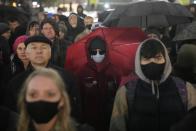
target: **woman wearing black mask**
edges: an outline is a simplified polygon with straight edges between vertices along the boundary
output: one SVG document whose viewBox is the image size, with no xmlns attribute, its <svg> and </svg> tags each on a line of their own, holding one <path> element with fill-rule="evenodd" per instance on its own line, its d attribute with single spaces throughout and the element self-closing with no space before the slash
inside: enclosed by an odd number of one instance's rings
<svg viewBox="0 0 196 131">
<path fill-rule="evenodd" d="M 64 83 L 58 73 L 51 69 L 42 69 L 32 73 L 27 79 L 21 92 L 19 100 L 20 114 L 19 124 L 18 127 L 18 131 L 32 131 L 30 130 L 37 131 L 74 131 L 73 123 L 71 122 L 70 117 L 70 110 L 69 99 L 67 94 L 65 91 Z"/>
<path fill-rule="evenodd" d="M 170 75 L 172 69 L 169 57 L 165 46 L 159 39 L 150 38 L 141 43 L 137 50 L 135 60 L 135 71 L 138 78 L 131 80 L 126 84 L 118 89 L 114 103 L 112 117 L 110 123 L 110 131 L 141 131 L 147 129 L 153 131 L 169 131 L 171 126 L 176 122 L 180 120 L 185 114 L 187 110 L 187 97 L 188 95 L 186 91 L 187 84 L 179 78 L 175 78 Z"/>
</svg>

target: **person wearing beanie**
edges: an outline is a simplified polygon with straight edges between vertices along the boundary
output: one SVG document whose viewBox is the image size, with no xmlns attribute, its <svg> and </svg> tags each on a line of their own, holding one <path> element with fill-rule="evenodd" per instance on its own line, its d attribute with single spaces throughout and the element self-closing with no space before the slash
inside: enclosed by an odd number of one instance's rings
<svg viewBox="0 0 196 131">
<path fill-rule="evenodd" d="M 27 57 L 26 56 L 25 51 L 26 47 L 24 43 L 25 41 L 28 37 L 29 36 L 23 35 L 21 36 L 19 36 L 15 41 L 12 48 L 13 49 L 13 53 L 11 57 L 11 69 L 12 77 L 22 72 L 26 69 L 27 69 L 27 67 L 29 63 L 29 61 Z"/>
<path fill-rule="evenodd" d="M 120 74 L 118 70 L 112 64 L 109 60 L 108 44 L 104 39 L 97 36 L 93 38 L 87 43 L 86 44 L 86 48 L 87 62 L 81 69 L 77 76 L 78 84 L 79 89 L 80 87 L 81 98 L 83 110 L 82 111 L 82 120 L 86 123 L 88 123 L 93 126 L 96 130 L 97 131 L 108 131 L 109 129 L 109 125 L 110 117 L 112 110 L 112 106 L 116 90 L 119 85 L 120 81 L 119 78 Z"/>
<path fill-rule="evenodd" d="M 7 93 L 5 98 L 5 102 L 4 102 L 7 107 L 16 112 L 18 112 L 17 103 L 18 98 L 20 90 L 21 90 L 23 83 L 26 79 L 33 71 L 38 70 L 44 68 L 51 68 L 57 71 L 60 75 L 64 81 L 65 86 L 67 84 L 66 89 L 69 93 L 70 101 L 72 108 L 72 113 L 71 111 L 72 116 L 76 119 L 79 119 L 80 113 L 79 108 L 80 110 L 79 96 L 75 84 L 74 80 L 73 75 L 64 69 L 54 65 L 50 63 L 52 47 L 51 45 L 51 41 L 47 38 L 41 35 L 37 35 L 39 36 L 33 36 L 26 39 L 24 43 L 26 47 L 25 51 L 26 55 L 29 60 L 29 64 L 26 70 L 13 78 L 10 82 L 7 89 Z"/>
<path fill-rule="evenodd" d="M 89 48 L 89 53 L 91 57 L 92 60 L 96 63 L 100 63 L 104 60 L 106 51 L 106 44 L 104 40 L 97 38 L 93 39 L 90 43 Z"/>
</svg>

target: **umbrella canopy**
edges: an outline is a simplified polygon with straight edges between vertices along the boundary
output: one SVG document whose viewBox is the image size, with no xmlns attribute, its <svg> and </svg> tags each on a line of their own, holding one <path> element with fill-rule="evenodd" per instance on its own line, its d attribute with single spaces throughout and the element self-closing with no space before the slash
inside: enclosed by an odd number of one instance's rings
<svg viewBox="0 0 196 131">
<path fill-rule="evenodd" d="M 189 24 L 183 29 L 178 33 L 176 35 L 173 39 L 173 41 L 177 41 L 192 40 L 196 40 L 196 21 L 193 22 Z"/>
<path fill-rule="evenodd" d="M 189 12 L 187 8 L 178 4 L 165 2 L 163 1 L 145 1 L 143 2 L 138 2 L 122 6 L 117 7 L 105 20 L 103 24 L 107 26 L 121 26 L 119 27 L 126 26 L 124 27 L 130 26 L 149 27 L 149 26 L 160 27 L 166 27 L 172 25 L 186 23 L 191 22 L 193 18 L 193 16 L 190 11 Z"/>
<path fill-rule="evenodd" d="M 99 22 L 103 22 L 105 19 L 105 17 L 106 19 L 108 15 L 113 11 L 115 10 L 106 10 L 104 11 L 103 11 L 99 13 L 98 14 L 98 20 Z"/>
<path fill-rule="evenodd" d="M 30 14 L 27 13 L 20 9 L 10 6 L 8 6 L 0 5 L 0 21 L 3 22 L 7 20 L 7 18 L 12 17 L 16 17 L 22 22 L 28 22 L 29 18 L 30 18 Z"/>
<path fill-rule="evenodd" d="M 65 68 L 72 71 L 76 74 L 85 66 L 88 61 L 87 46 L 90 40 L 91 40 L 96 37 L 100 37 L 105 40 L 108 48 L 108 61 L 120 71 L 122 75 L 126 75 L 130 73 L 134 68 L 134 64 L 135 54 L 138 46 L 140 42 L 147 38 L 145 34 L 140 29 L 136 28 L 99 28 L 87 36 L 70 46 L 67 50 L 67 52 Z"/>
</svg>

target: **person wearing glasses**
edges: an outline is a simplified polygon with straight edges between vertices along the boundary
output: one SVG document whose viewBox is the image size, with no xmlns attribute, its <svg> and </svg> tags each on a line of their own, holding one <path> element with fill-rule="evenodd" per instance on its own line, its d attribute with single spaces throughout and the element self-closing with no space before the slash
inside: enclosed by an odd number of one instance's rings
<svg viewBox="0 0 196 131">
<path fill-rule="evenodd" d="M 82 111 L 83 116 L 82 117 L 84 122 L 89 124 L 93 126 L 96 130 L 97 131 L 106 131 L 109 129 L 109 125 L 110 117 L 112 109 L 113 101 L 117 88 L 119 84 L 119 79 L 118 70 L 111 64 L 109 60 L 108 45 L 105 40 L 99 37 L 94 37 L 90 42 L 86 44 L 87 46 L 86 51 L 88 60 L 85 66 L 80 70 L 79 75 L 77 75 L 78 85 L 79 86 L 81 95 Z"/>
</svg>

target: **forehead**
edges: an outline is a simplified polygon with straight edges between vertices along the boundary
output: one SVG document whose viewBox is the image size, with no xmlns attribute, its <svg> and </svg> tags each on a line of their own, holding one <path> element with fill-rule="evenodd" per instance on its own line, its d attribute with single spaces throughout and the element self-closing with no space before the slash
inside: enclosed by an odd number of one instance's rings
<svg viewBox="0 0 196 131">
<path fill-rule="evenodd" d="M 43 25 L 43 29 L 45 27 L 52 27 L 53 29 L 53 26 L 49 23 L 44 23 Z"/>
<path fill-rule="evenodd" d="M 18 47 L 25 47 L 25 45 L 23 41 L 22 43 L 18 44 L 17 48 Z"/>
<path fill-rule="evenodd" d="M 160 52 L 155 55 L 150 58 L 163 57 L 165 56 Z M 140 56 L 143 58 L 144 58 L 144 56 Z"/>
<path fill-rule="evenodd" d="M 39 24 L 34 24 L 29 27 L 32 28 L 37 27 L 35 28 L 39 27 Z"/>
<path fill-rule="evenodd" d="M 35 77 L 31 79 L 28 85 L 27 91 L 36 90 L 41 91 L 45 91 L 49 90 L 54 91 L 59 91 L 59 89 L 53 79 L 45 76 L 35 76 Z"/>
<path fill-rule="evenodd" d="M 69 16 L 69 19 L 77 19 L 77 16 L 73 14 L 74 15 Z"/>
</svg>

